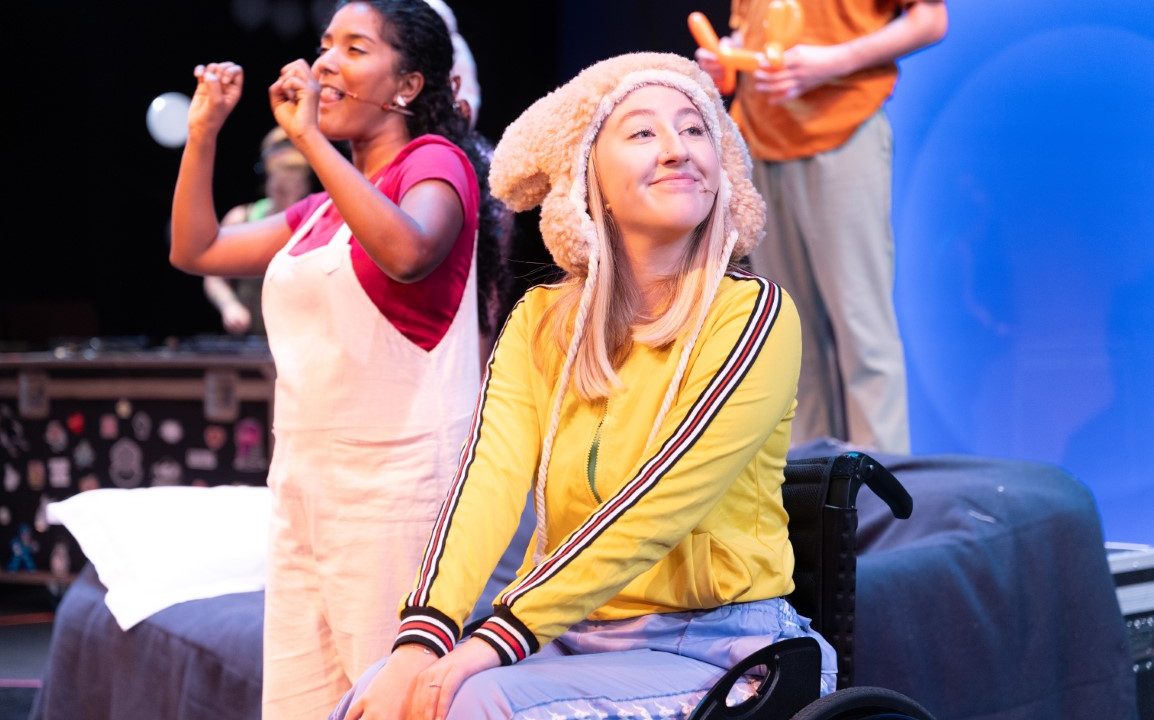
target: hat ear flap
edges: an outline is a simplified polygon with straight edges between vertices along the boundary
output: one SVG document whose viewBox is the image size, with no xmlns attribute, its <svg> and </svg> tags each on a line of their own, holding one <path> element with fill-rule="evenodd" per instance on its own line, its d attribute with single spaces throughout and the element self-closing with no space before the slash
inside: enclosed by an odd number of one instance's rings
<svg viewBox="0 0 1154 720">
<path fill-rule="evenodd" d="M 596 230 L 586 207 L 580 205 L 569 191 L 569 185 L 559 185 L 552 189 L 541 204 L 540 225 L 543 236 L 549 240 L 548 246 L 556 264 L 571 274 L 583 277 L 587 271 L 590 248 L 596 240 Z"/>
<path fill-rule="evenodd" d="M 764 238 L 767 207 L 763 197 L 757 190 L 751 180 L 752 162 L 746 145 L 740 138 L 738 127 L 727 113 L 719 117 L 722 131 L 721 160 L 731 186 L 728 207 L 728 213 L 732 228 L 727 224 L 726 231 L 737 230 L 738 238 L 733 253 L 734 258 L 740 258 L 748 254 Z"/>
<path fill-rule="evenodd" d="M 550 190 L 552 169 L 548 161 L 558 152 L 554 147 L 551 151 L 548 136 L 555 100 L 552 93 L 537 101 L 509 126 L 496 146 L 491 160 L 489 180 L 491 191 L 515 212 L 526 211 L 540 204 Z"/>
</svg>

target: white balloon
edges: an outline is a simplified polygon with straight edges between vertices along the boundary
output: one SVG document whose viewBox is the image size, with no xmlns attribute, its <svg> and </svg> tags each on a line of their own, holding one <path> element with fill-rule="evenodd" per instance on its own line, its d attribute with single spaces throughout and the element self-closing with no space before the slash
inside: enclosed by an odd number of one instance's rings
<svg viewBox="0 0 1154 720">
<path fill-rule="evenodd" d="M 168 92 L 154 98 L 150 104 L 146 116 L 146 122 L 149 133 L 156 142 L 165 147 L 180 147 L 186 142 L 188 133 L 188 115 L 190 104 L 190 97 L 178 92 Z"/>
</svg>

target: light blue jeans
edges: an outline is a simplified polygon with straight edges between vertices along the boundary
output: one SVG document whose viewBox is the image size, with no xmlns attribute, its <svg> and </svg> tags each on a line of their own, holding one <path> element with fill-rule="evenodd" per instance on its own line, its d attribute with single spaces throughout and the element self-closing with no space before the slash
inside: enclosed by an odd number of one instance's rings
<svg viewBox="0 0 1154 720">
<path fill-rule="evenodd" d="M 491 669 L 470 677 L 461 687 L 445 720 L 546 720 L 686 717 L 726 670 L 763 646 L 784 639 L 805 636 L 817 638 L 822 650 L 822 696 L 836 687 L 836 653 L 783 598 L 755 602 L 734 604 L 707 611 L 647 615 L 623 621 L 584 621 L 517 665 Z M 368 668 L 330 716 L 330 720 L 342 720 L 349 706 L 387 662 L 387 658 Z M 756 684 L 751 680 L 732 701 L 748 699 Z"/>
</svg>

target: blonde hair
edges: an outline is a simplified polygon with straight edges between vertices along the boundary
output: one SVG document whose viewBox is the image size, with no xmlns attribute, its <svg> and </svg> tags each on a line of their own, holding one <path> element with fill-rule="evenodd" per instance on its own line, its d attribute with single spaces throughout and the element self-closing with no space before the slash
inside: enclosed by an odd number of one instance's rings
<svg viewBox="0 0 1154 720">
<path fill-rule="evenodd" d="M 597 271 L 583 276 L 570 272 L 560 284 L 563 292 L 543 314 L 536 327 L 535 338 L 538 345 L 551 342 L 564 352 L 572 343 L 576 345 L 570 375 L 574 391 L 582 399 L 590 402 L 609 397 L 620 384 L 616 370 L 622 365 L 634 343 L 660 349 L 669 347 L 694 324 L 693 310 L 707 308 L 712 293 L 709 282 L 712 269 L 728 267 L 723 225 L 715 220 L 719 215 L 716 204 L 693 233 L 693 237 L 676 273 L 666 279 L 658 289 L 661 296 L 655 314 L 647 316 L 643 307 L 641 290 L 625 260 L 619 233 L 611 214 L 604 209 L 596 164 L 591 153 L 587 174 L 588 210 L 596 230 L 596 250 L 590 254 L 599 260 Z M 586 293 L 588 297 L 587 321 L 578 329 L 574 315 Z"/>
</svg>

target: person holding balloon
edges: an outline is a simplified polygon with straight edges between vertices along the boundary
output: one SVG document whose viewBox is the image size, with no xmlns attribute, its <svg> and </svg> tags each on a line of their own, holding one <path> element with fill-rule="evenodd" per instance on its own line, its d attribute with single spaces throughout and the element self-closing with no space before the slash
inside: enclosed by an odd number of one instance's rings
<svg viewBox="0 0 1154 720">
<path fill-rule="evenodd" d="M 196 88 L 188 114 L 188 132 L 173 196 L 171 263 L 190 274 L 264 277 L 262 307 L 276 372 L 273 426 L 275 445 L 268 478 L 273 504 L 264 623 L 264 718 L 323 718 L 366 667 L 386 653 L 397 631 L 396 605 L 414 575 L 467 433 L 479 385 L 479 275 L 501 272 L 492 262 L 495 237 L 508 213 L 487 191 L 488 155 L 457 107 L 452 80 L 453 47 L 444 21 L 424 0 L 338 0 L 314 61 L 289 61 L 267 91 L 275 119 L 314 172 L 324 190 L 259 220 L 222 226 L 213 204 L 213 169 L 219 132 L 240 99 L 246 80 L 243 68 L 231 62 L 211 62 L 195 68 Z"/>
<path fill-rule="evenodd" d="M 799 443 L 826 435 L 880 451 L 905 454 L 910 448 L 904 354 L 893 303 L 894 248 L 891 218 L 892 133 L 884 108 L 898 77 L 897 60 L 942 40 L 948 25 L 944 0 L 732 0 L 729 37 L 716 42 L 707 29 L 690 22 L 700 45 L 695 58 L 720 86 L 735 81 L 731 111 L 754 156 L 754 181 L 769 206 L 768 239 L 749 255 L 753 270 L 779 282 L 794 295 L 802 318 L 804 348 L 794 440 Z"/>
</svg>

